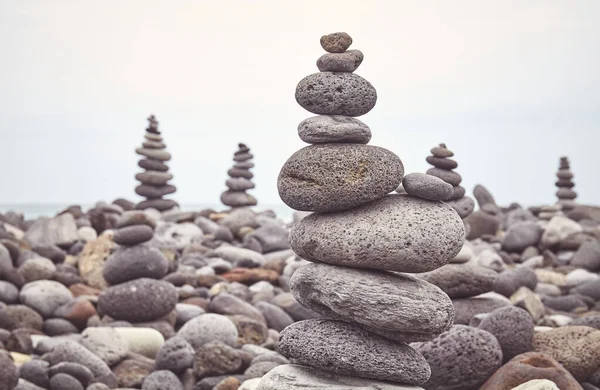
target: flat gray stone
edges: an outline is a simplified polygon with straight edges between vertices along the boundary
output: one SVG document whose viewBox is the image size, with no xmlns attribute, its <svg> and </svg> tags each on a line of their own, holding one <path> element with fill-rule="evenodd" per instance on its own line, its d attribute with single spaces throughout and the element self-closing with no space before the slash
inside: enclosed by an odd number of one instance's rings
<svg viewBox="0 0 600 390">
<path fill-rule="evenodd" d="M 427 156 L 426 159 L 427 162 L 437 168 L 443 169 L 445 170 L 449 170 L 457 168 L 458 165 L 456 161 L 451 159 L 447 158 L 432 156 Z"/>
<path fill-rule="evenodd" d="M 359 50 L 351 50 L 341 53 L 326 53 L 317 60 L 317 67 L 322 72 L 354 72 L 361 64 L 364 58 L 363 53 Z"/>
<path fill-rule="evenodd" d="M 118 363 L 126 357 L 129 351 L 129 346 L 127 340 L 120 335 L 116 330 L 110 327 L 87 327 L 82 333 L 81 344 L 103 360 L 107 365 L 112 366 Z"/>
<path fill-rule="evenodd" d="M 381 198 L 396 189 L 400 183 L 404 172 L 402 161 L 392 152 L 383 148 L 359 144 L 324 144 L 308 146 L 299 150 L 288 159 L 282 168 L 278 178 L 278 188 L 281 199 L 294 210 L 307 211 L 328 212 L 349 209 Z"/>
<path fill-rule="evenodd" d="M 140 211 L 127 211 L 121 215 L 117 222 L 116 228 L 121 228 L 129 226 L 142 225 L 146 225 L 154 229 L 156 226 L 156 220 L 148 215 L 147 213 Z"/>
<path fill-rule="evenodd" d="M 451 150 L 447 149 L 445 145 L 444 144 L 440 144 L 440 146 L 432 148 L 431 152 L 434 157 L 438 157 L 443 158 L 450 157 L 454 156 L 454 154 Z"/>
<path fill-rule="evenodd" d="M 243 191 L 255 188 L 255 185 L 251 181 L 247 179 L 242 177 L 237 177 L 239 178 L 231 178 L 226 181 L 226 186 L 232 191 Z"/>
<path fill-rule="evenodd" d="M 297 363 L 319 368 L 337 374 L 382 380 L 395 381 L 407 384 L 421 385 L 427 381 L 431 374 L 430 369 L 422 355 L 406 344 L 392 341 L 383 337 L 368 332 L 350 323 L 338 321 L 317 319 L 297 322 L 288 327 L 280 333 L 279 348 L 280 352 Z"/>
<path fill-rule="evenodd" d="M 136 194 L 147 198 L 154 199 L 160 198 L 168 194 L 174 193 L 176 191 L 176 187 L 172 185 L 154 185 L 140 184 L 135 189 Z"/>
<path fill-rule="evenodd" d="M 242 191 L 226 191 L 221 194 L 220 200 L 223 204 L 230 207 L 240 207 L 253 206 L 257 204 L 257 200 L 253 196 Z"/>
<path fill-rule="evenodd" d="M 324 115 L 341 115 L 357 117 L 366 114 L 375 106 L 377 99 L 377 94 L 375 89 L 367 80 L 353 73 L 345 73 L 322 72 L 310 75 L 301 80 L 297 86 L 295 95 L 297 103 L 307 110 L 315 114 Z"/>
<path fill-rule="evenodd" d="M 166 183 L 173 178 L 173 175 L 165 172 L 155 171 L 144 171 L 146 172 L 136 173 L 135 178 L 144 184 L 158 186 L 162 186 L 166 184 Z"/>
<path fill-rule="evenodd" d="M 172 158 L 170 153 L 163 150 L 152 149 L 142 148 L 136 148 L 136 153 L 143 156 L 157 160 L 162 161 L 168 161 Z"/>
<path fill-rule="evenodd" d="M 169 167 L 165 164 L 157 160 L 149 159 L 142 159 L 138 161 L 138 166 L 142 168 L 147 170 L 160 171 L 165 172 L 169 170 Z"/>
<path fill-rule="evenodd" d="M 350 322 L 356 322 L 367 330 L 395 340 L 404 342 L 429 340 L 448 329 L 453 324 L 454 312 L 452 302 L 444 292 L 432 284 L 405 274 L 333 266 L 333 265 L 312 263 L 301 267 L 295 271 L 290 281 L 291 291 L 300 304 L 330 318 Z"/>
<path fill-rule="evenodd" d="M 454 186 L 458 186 L 462 181 L 461 175 L 453 171 L 437 168 L 429 168 L 426 173 L 433 176 L 437 177 L 450 184 Z"/>
<path fill-rule="evenodd" d="M 228 175 L 233 178 L 239 177 L 243 177 L 244 178 L 249 179 L 253 178 L 254 175 L 247 169 L 232 168 L 228 170 Z"/>
<path fill-rule="evenodd" d="M 332 213 L 314 213 L 293 225 L 290 234 L 290 243 L 293 250 L 303 259 L 342 266 L 388 270 L 404 272 L 427 272 L 446 264 L 459 253 L 464 241 L 464 225 L 458 215 L 446 203 L 430 201 L 398 194 L 392 194 L 374 202 L 349 210 Z"/>
<path fill-rule="evenodd" d="M 429 272 L 417 274 L 415 276 L 437 286 L 447 294 L 451 298 L 464 298 L 474 296 L 492 291 L 498 274 L 494 271 L 488 268 L 467 264 L 448 264 Z"/>
<path fill-rule="evenodd" d="M 114 230 L 113 241 L 119 245 L 128 246 L 136 245 L 147 241 L 151 240 L 154 234 L 154 229 L 149 226 L 145 225 L 134 225 L 121 228 Z"/>
<path fill-rule="evenodd" d="M 66 362 L 78 363 L 88 368 L 93 374 L 95 378 L 113 375 L 112 374 L 110 368 L 102 359 L 76 341 L 67 340 L 60 343 L 49 353 L 48 358 L 51 366 Z"/>
<path fill-rule="evenodd" d="M 109 284 L 113 285 L 140 278 L 145 278 L 160 279 L 166 275 L 169 267 L 169 263 L 165 256 L 157 249 L 146 246 L 135 246 L 127 248 L 122 248 L 116 251 L 109 256 L 104 264 L 103 273 L 104 278 Z"/>
<path fill-rule="evenodd" d="M 534 324 L 532 317 L 528 312 L 520 308 L 512 306 L 508 306 L 494 310 L 482 320 L 478 328 L 489 332 L 496 337 L 502 349 L 503 361 L 506 362 L 518 355 L 533 350 Z"/>
<path fill-rule="evenodd" d="M 171 199 L 150 199 L 141 202 L 136 205 L 136 209 L 140 210 L 144 210 L 149 208 L 153 208 L 159 211 L 169 210 L 173 208 L 178 206 L 177 202 Z"/>
<path fill-rule="evenodd" d="M 320 43 L 323 49 L 328 52 L 333 53 L 342 53 L 348 49 L 352 43 L 352 39 L 347 33 L 343 32 L 330 33 L 332 34 L 323 35 L 320 39 Z"/>
<path fill-rule="evenodd" d="M 185 340 L 195 349 L 202 347 L 205 344 L 214 341 L 218 341 L 230 346 L 235 346 L 238 338 L 238 330 L 234 323 L 228 318 L 222 315 L 211 313 L 207 313 L 194 318 L 185 323 L 178 332 L 176 336 Z"/>
<path fill-rule="evenodd" d="M 365 123 L 355 118 L 339 115 L 320 115 L 305 119 L 298 125 L 298 132 L 299 136 L 304 142 L 312 144 L 327 143 L 354 143 L 367 144 L 371 138 L 371 130 Z"/>
<path fill-rule="evenodd" d="M 144 148 L 153 149 L 163 149 L 167 146 L 165 144 L 161 142 L 153 141 L 148 140 L 142 144 Z"/>
<path fill-rule="evenodd" d="M 450 199 L 454 192 L 453 186 L 434 176 L 421 173 L 412 173 L 405 176 L 402 181 L 403 188 L 408 195 L 434 201 L 442 201 Z"/>
<path fill-rule="evenodd" d="M 534 270 L 528 267 L 519 267 L 514 269 L 504 271 L 498 275 L 494 283 L 494 291 L 506 297 L 510 297 L 521 287 L 526 287 L 533 291 L 536 287 L 538 283 L 537 275 Z"/>
<path fill-rule="evenodd" d="M 459 216 L 463 219 L 467 217 L 473 213 L 474 208 L 475 204 L 472 198 L 468 197 L 463 197 L 457 200 L 450 200 L 445 202 L 453 208 L 457 212 Z"/>
<path fill-rule="evenodd" d="M 416 386 L 397 384 L 389 382 L 384 382 L 372 379 L 366 379 L 336 374 L 316 369 L 312 367 L 292 364 L 287 364 L 276 367 L 270 371 L 261 379 L 256 390 L 289 390 L 304 389 L 329 390 L 423 390 L 423 388 Z"/>
</svg>

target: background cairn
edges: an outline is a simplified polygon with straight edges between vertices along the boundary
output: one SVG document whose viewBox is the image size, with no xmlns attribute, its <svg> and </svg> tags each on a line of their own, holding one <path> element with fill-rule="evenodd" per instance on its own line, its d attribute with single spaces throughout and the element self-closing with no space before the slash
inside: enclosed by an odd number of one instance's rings
<svg viewBox="0 0 600 390">
<path fill-rule="evenodd" d="M 226 182 L 227 190 L 223 192 L 220 199 L 223 204 L 232 208 L 254 206 L 257 204 L 257 200 L 251 195 L 246 193 L 246 191 L 255 187 L 254 183 L 251 180 L 254 174 L 249 170 L 255 166 L 251 161 L 254 158 L 249 149 L 244 143 L 238 143 L 238 150 L 234 154 L 234 165 L 228 172 L 229 178 Z"/>
</svg>

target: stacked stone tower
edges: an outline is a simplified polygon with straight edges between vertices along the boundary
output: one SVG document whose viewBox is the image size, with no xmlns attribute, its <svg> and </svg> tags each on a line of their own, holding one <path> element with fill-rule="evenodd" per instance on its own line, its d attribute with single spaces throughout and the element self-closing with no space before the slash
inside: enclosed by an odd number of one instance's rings
<svg viewBox="0 0 600 390">
<path fill-rule="evenodd" d="M 251 195 L 246 193 L 246 191 L 255 187 L 254 183 L 251 180 L 254 174 L 249 170 L 255 166 L 251 161 L 254 158 L 246 144 L 240 143 L 237 150 L 234 154 L 234 165 L 228 172 L 229 178 L 226 182 L 227 189 L 221 196 L 221 202 L 225 205 L 233 208 L 238 207 L 256 206 L 257 200 Z"/>
<path fill-rule="evenodd" d="M 450 200 L 445 201 L 454 208 L 463 220 L 469 216 L 473 212 L 475 204 L 472 198 L 465 196 L 465 188 L 459 185 L 462 181 L 461 175 L 452 170 L 458 167 L 458 162 L 448 157 L 454 156 L 453 152 L 447 148 L 445 144 L 441 143 L 440 145 L 431 149 L 432 156 L 427 156 L 426 161 L 434 167 L 429 169 L 425 172 L 430 175 L 435 176 L 450 184 L 454 187 L 454 193 Z"/>
<path fill-rule="evenodd" d="M 153 114 L 148 119 L 149 125 L 146 130 L 145 139 L 141 148 L 136 148 L 136 153 L 144 157 L 138 162 L 138 166 L 146 171 L 136 174 L 136 179 L 142 183 L 134 189 L 137 194 L 148 199 L 137 204 L 135 208 L 140 209 L 152 208 L 162 211 L 168 210 L 179 205 L 173 199 L 164 199 L 163 196 L 176 192 L 176 187 L 167 183 L 173 178 L 172 174 L 168 173 L 169 167 L 164 163 L 171 159 L 170 153 L 165 150 L 166 146 L 163 141 L 161 133 L 158 129 L 158 122 Z"/>
<path fill-rule="evenodd" d="M 298 269 L 290 280 L 291 292 L 302 305 L 322 314 L 323 318 L 295 322 L 280 333 L 279 350 L 297 363 L 272 370 L 259 384 L 259 390 L 290 388 L 349 388 L 351 384 L 388 389 L 407 389 L 406 385 L 421 385 L 428 381 L 431 371 L 423 356 L 410 346 L 408 342 L 429 340 L 448 329 L 453 323 L 454 309 L 448 296 L 438 287 L 402 272 L 418 273 L 436 269 L 444 265 L 460 251 L 464 238 L 464 226 L 458 214 L 447 204 L 418 197 L 389 193 L 398 188 L 405 171 L 399 157 L 387 149 L 369 145 L 371 132 L 368 126 L 356 118 L 367 113 L 374 107 L 377 97 L 375 89 L 367 80 L 353 73 L 363 60 L 363 54 L 357 50 L 346 51 L 353 40 L 345 33 L 335 33 L 321 37 L 321 45 L 328 52 L 316 62 L 320 72 L 306 77 L 296 87 L 296 100 L 304 108 L 317 115 L 300 123 L 298 130 L 301 139 L 311 144 L 292 155 L 282 167 L 278 180 L 278 190 L 283 201 L 293 209 L 314 212 L 294 225 L 290 233 L 290 245 L 298 256 L 313 262 Z M 427 193 L 427 188 L 447 185 L 439 181 L 426 181 L 423 188 L 412 193 Z M 409 186 L 413 191 L 421 180 L 414 180 Z"/>
<path fill-rule="evenodd" d="M 555 185 L 559 188 L 556 194 L 559 201 L 563 206 L 563 209 L 568 208 L 573 205 L 574 201 L 577 197 L 577 193 L 573 189 L 574 185 L 572 172 L 570 170 L 570 165 L 568 157 L 564 156 L 560 158 L 559 170 L 556 174 L 558 180 Z"/>
</svg>

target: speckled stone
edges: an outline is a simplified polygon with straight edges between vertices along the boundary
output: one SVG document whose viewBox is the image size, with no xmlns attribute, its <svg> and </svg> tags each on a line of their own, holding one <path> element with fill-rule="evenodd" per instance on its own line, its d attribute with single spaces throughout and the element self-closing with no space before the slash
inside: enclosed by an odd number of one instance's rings
<svg viewBox="0 0 600 390">
<path fill-rule="evenodd" d="M 320 368 L 333 373 L 382 380 L 389 380 L 409 384 L 424 384 L 432 373 L 423 357 L 411 347 L 404 343 L 394 342 L 363 330 L 355 325 L 346 322 L 316 319 L 297 322 L 289 326 L 280 334 L 279 351 L 289 358 L 293 358 L 297 363 Z"/>
<path fill-rule="evenodd" d="M 412 173 L 405 176 L 402 181 L 402 184 L 407 194 L 413 196 L 434 201 L 442 201 L 450 199 L 454 192 L 453 186 L 434 176 L 421 173 Z"/>
<path fill-rule="evenodd" d="M 466 264 L 448 264 L 429 272 L 417 274 L 415 276 L 437 286 L 451 298 L 465 298 L 492 291 L 497 276 L 496 272 L 488 268 Z"/>
<path fill-rule="evenodd" d="M 351 37 L 347 33 L 343 32 L 330 33 L 332 34 L 323 35 L 320 39 L 320 43 L 323 49 L 328 52 L 333 53 L 342 53 L 349 48 L 353 41 Z"/>
<path fill-rule="evenodd" d="M 451 300 L 437 287 L 429 283 L 405 274 L 366 270 L 313 263 L 297 269 L 290 280 L 291 291 L 300 304 L 333 319 L 357 323 L 370 331 L 395 340 L 404 342 L 429 340 L 448 329 L 453 324 L 454 310 Z"/>
<path fill-rule="evenodd" d="M 457 200 L 450 200 L 445 202 L 452 207 L 458 214 L 463 219 L 467 217 L 472 214 L 475 205 L 473 199 L 469 197 L 463 197 Z"/>
<path fill-rule="evenodd" d="M 303 259 L 343 266 L 389 270 L 404 272 L 426 272 L 441 267 L 460 252 L 464 238 L 464 225 L 456 213 L 446 203 L 429 201 L 398 194 L 392 194 L 374 202 L 350 210 L 326 214 L 314 213 L 295 224 L 290 233 L 290 243 L 293 250 Z"/>
<path fill-rule="evenodd" d="M 317 67 L 322 72 L 354 72 L 361 64 L 364 58 L 363 53 L 359 50 L 350 50 L 343 53 L 330 53 L 322 55 L 317 61 Z"/>
<path fill-rule="evenodd" d="M 318 115 L 320 116 L 311 117 L 304 120 L 298 125 L 298 132 L 299 136 L 304 142 L 312 144 L 327 143 L 354 143 L 367 144 L 371 138 L 371 130 L 365 123 L 355 118 L 339 115 Z"/>
<path fill-rule="evenodd" d="M 520 354 L 533 350 L 534 323 L 530 314 L 526 311 L 517 307 L 511 306 L 506 306 L 493 311 L 482 320 L 478 327 L 489 332 L 496 337 L 502 349 L 503 357 L 504 362 L 505 362 Z"/>
<path fill-rule="evenodd" d="M 377 99 L 377 94 L 375 88 L 365 79 L 358 75 L 353 73 L 331 72 L 322 72 L 310 75 L 301 80 L 297 86 L 295 95 L 297 103 L 307 110 L 315 114 L 324 115 L 341 115 L 357 117 L 366 114 L 375 106 Z"/>
<path fill-rule="evenodd" d="M 386 149 L 369 145 L 353 144 L 326 144 L 306 146 L 295 153 L 286 161 L 278 177 L 278 188 L 280 197 L 287 205 L 296 210 L 326 212 L 349 209 L 381 198 L 396 189 L 400 183 L 404 172 L 402 163 L 397 155 Z"/>
</svg>

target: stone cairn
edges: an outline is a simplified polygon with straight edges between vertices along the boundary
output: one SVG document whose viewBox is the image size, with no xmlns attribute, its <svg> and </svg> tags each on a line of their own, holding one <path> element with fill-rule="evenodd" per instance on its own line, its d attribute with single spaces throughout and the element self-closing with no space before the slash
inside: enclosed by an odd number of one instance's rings
<svg viewBox="0 0 600 390">
<path fill-rule="evenodd" d="M 149 125 L 146 130 L 145 139 L 141 148 L 136 148 L 136 153 L 145 157 L 138 162 L 138 166 L 146 170 L 135 175 L 136 179 L 142 183 L 134 189 L 137 194 L 148 199 L 137 204 L 135 208 L 143 210 L 148 208 L 152 208 L 162 211 L 168 210 L 178 206 L 177 202 L 171 199 L 163 199 L 163 196 L 176 192 L 176 187 L 167 183 L 173 178 L 173 174 L 168 173 L 169 167 L 164 163 L 172 158 L 170 153 L 166 151 L 166 147 L 158 127 L 158 122 L 153 114 L 148 119 Z"/>
<path fill-rule="evenodd" d="M 571 208 L 574 206 L 574 201 L 577 197 L 577 193 L 573 190 L 574 184 L 572 180 L 574 176 L 570 170 L 570 166 L 569 162 L 568 157 L 564 156 L 560 158 L 560 163 L 558 172 L 556 174 L 558 180 L 556 183 L 558 190 L 556 193 L 557 198 L 559 199 L 559 203 L 563 205 L 563 210 Z"/>
<path fill-rule="evenodd" d="M 221 203 L 232 208 L 254 206 L 257 204 L 257 200 L 251 195 L 246 193 L 246 191 L 255 187 L 254 183 L 251 180 L 254 174 L 249 170 L 255 166 L 251 161 L 254 158 L 246 144 L 240 143 L 237 150 L 234 154 L 234 166 L 228 171 L 229 179 L 225 182 L 228 189 L 221 194 Z"/>
<path fill-rule="evenodd" d="M 399 186 L 405 169 L 398 156 L 385 148 L 368 145 L 372 132 L 366 124 L 355 118 L 369 112 L 377 102 L 376 90 L 367 80 L 353 73 L 364 59 L 359 50 L 347 50 L 353 40 L 345 33 L 335 33 L 321 37 L 321 45 L 328 52 L 316 61 L 320 71 L 301 80 L 296 89 L 296 100 L 303 108 L 317 115 L 301 122 L 298 128 L 300 138 L 311 145 L 299 150 L 286 161 L 278 177 L 278 188 L 281 199 L 294 210 L 313 212 L 294 225 L 290 233 L 290 245 L 298 256 L 312 262 L 297 269 L 290 281 L 291 292 L 302 305 L 321 314 L 322 318 L 296 322 L 280 332 L 279 351 L 293 360 L 295 364 L 278 367 L 263 378 L 257 389 L 317 388 L 327 384 L 327 388 L 346 389 L 351 385 L 389 389 L 405 389 L 426 383 L 432 371 L 423 356 L 407 343 L 432 339 L 449 328 L 453 324 L 454 310 L 450 299 L 439 287 L 401 272 L 415 273 L 431 271 L 444 265 L 460 251 L 466 234 L 461 219 L 451 207 L 438 199 L 451 196 L 450 187 L 440 179 L 424 174 L 406 175 L 404 187 L 410 195 L 389 194 Z"/>
<path fill-rule="evenodd" d="M 461 175 L 453 171 L 459 165 L 455 160 L 448 158 L 454 156 L 453 152 L 447 148 L 443 142 L 439 146 L 431 149 L 432 156 L 427 156 L 426 161 L 434 167 L 429 169 L 425 173 L 437 177 L 450 184 L 454 187 L 454 193 L 450 200 L 445 202 L 454 208 L 463 220 L 469 216 L 473 212 L 475 204 L 472 198 L 465 196 L 465 188 L 459 185 L 462 181 Z M 468 233 L 469 228 L 467 223 L 466 228 Z"/>
</svg>

